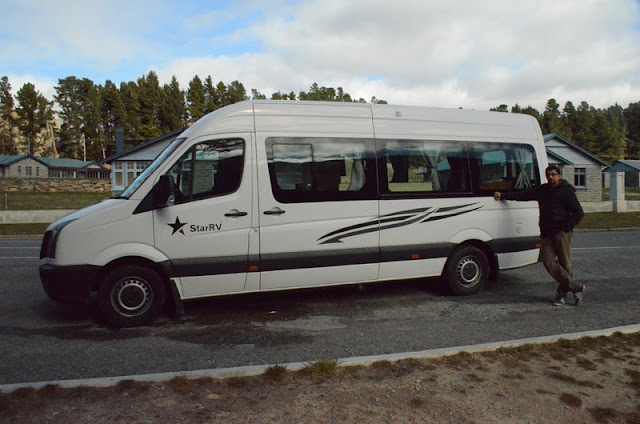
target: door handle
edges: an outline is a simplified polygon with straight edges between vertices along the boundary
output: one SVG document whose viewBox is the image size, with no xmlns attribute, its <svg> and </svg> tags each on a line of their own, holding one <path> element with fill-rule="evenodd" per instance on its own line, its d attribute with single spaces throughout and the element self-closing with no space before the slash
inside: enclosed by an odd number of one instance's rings
<svg viewBox="0 0 640 424">
<path fill-rule="evenodd" d="M 239 217 L 246 216 L 247 214 L 247 212 L 241 212 L 236 209 L 233 209 L 224 215 L 227 217 Z"/>
<path fill-rule="evenodd" d="M 270 210 L 269 210 L 262 212 L 266 215 L 280 215 L 285 213 L 285 211 L 280 209 L 279 207 L 275 207 Z"/>
</svg>

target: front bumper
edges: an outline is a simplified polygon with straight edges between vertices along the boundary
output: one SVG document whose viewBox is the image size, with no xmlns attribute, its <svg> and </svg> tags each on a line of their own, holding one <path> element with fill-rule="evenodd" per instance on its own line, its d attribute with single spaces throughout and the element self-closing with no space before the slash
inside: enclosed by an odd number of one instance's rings
<svg viewBox="0 0 640 424">
<path fill-rule="evenodd" d="M 85 265 L 79 266 L 59 266 L 48 264 L 40 265 L 40 279 L 44 289 L 48 296 L 53 300 L 59 303 L 77 303 L 84 304 L 88 303 L 89 298 L 91 291 L 98 287 L 100 273 L 102 268 L 98 266 Z"/>
</svg>

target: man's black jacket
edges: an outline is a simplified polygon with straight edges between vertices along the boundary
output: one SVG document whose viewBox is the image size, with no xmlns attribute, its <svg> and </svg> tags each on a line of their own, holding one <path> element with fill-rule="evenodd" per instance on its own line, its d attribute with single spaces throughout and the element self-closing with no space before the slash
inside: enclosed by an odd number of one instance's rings
<svg viewBox="0 0 640 424">
<path fill-rule="evenodd" d="M 522 201 L 535 200 L 538 202 L 540 211 L 540 221 L 539 223 L 542 237 L 553 235 L 560 232 L 570 232 L 580 222 L 584 215 L 583 210 L 575 194 L 575 188 L 562 178 L 556 187 L 552 187 L 548 184 L 544 184 L 534 189 L 527 191 L 518 193 L 502 194 L 501 198 L 505 200 L 511 200 Z"/>
</svg>

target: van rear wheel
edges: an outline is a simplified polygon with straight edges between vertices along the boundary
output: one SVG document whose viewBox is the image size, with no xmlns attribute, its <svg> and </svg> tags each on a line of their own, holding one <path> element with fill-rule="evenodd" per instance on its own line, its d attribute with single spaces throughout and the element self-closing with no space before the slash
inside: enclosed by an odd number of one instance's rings
<svg viewBox="0 0 640 424">
<path fill-rule="evenodd" d="M 162 309 L 165 299 L 165 289 L 162 278 L 151 268 L 137 264 L 124 264 L 109 271 L 103 283 L 98 290 L 98 307 L 101 317 L 107 325 L 114 327 L 132 327 L 149 324 L 158 316 Z"/>
<path fill-rule="evenodd" d="M 454 251 L 448 260 L 443 275 L 451 291 L 457 295 L 469 295 L 477 293 L 483 289 L 487 282 L 489 274 L 489 262 L 483 251 L 473 246 L 461 246 Z"/>
</svg>

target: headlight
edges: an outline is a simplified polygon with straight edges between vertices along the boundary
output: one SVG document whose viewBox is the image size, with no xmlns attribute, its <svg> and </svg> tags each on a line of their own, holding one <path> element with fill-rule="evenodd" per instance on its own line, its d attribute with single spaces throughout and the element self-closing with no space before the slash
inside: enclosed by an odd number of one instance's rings
<svg viewBox="0 0 640 424">
<path fill-rule="evenodd" d="M 63 228 L 77 219 L 70 219 L 72 220 L 65 221 L 57 225 L 53 229 L 46 232 L 42 244 L 40 254 L 40 259 L 47 257 L 51 258 L 55 258 L 57 243 L 60 234 Z"/>
</svg>

